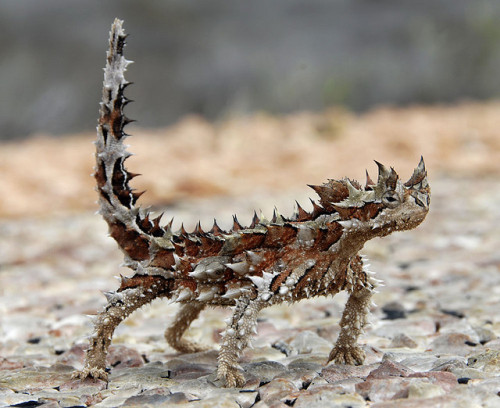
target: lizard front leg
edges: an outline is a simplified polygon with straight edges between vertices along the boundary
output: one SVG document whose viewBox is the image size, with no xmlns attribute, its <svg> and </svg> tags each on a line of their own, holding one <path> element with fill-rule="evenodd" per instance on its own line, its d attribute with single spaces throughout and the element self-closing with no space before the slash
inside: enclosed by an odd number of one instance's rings
<svg viewBox="0 0 500 408">
<path fill-rule="evenodd" d="M 191 301 L 190 303 L 182 304 L 171 325 L 165 330 L 165 338 L 169 345 L 176 350 L 183 353 L 193 353 L 208 350 L 209 347 L 192 342 L 182 338 L 183 335 L 193 321 L 198 317 L 200 313 L 205 307 L 207 303 L 203 303 L 195 301 Z"/>
<path fill-rule="evenodd" d="M 237 303 L 234 312 L 229 322 L 221 342 L 221 348 L 219 352 L 218 361 L 217 378 L 223 380 L 226 387 L 242 387 L 245 383 L 245 378 L 239 371 L 240 367 L 238 363 L 239 355 L 248 344 L 252 335 L 256 333 L 257 317 L 259 312 L 266 304 L 258 298 L 252 300 L 247 297 L 243 297 Z"/>
<path fill-rule="evenodd" d="M 107 293 L 108 302 L 103 311 L 97 315 L 94 325 L 94 332 L 90 339 L 90 344 L 85 356 L 84 368 L 80 371 L 74 372 L 73 377 L 83 379 L 90 377 L 107 381 L 108 375 L 106 371 L 106 358 L 114 331 L 119 324 L 135 310 L 150 302 L 161 294 L 161 290 L 160 285 L 154 285 L 148 288 L 141 286 L 113 293 Z"/>
<path fill-rule="evenodd" d="M 340 323 L 341 330 L 335 346 L 330 353 L 327 363 L 333 360 L 337 364 L 362 365 L 365 358 L 365 353 L 357 343 L 358 338 L 363 331 L 363 327 L 366 323 L 370 307 L 373 290 L 363 287 L 353 290 L 348 299 Z"/>
</svg>

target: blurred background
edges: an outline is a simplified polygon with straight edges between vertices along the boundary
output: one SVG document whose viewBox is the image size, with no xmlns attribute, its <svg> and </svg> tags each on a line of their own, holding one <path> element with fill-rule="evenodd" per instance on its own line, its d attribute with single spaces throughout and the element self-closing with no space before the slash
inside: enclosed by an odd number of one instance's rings
<svg viewBox="0 0 500 408">
<path fill-rule="evenodd" d="M 33 1 L 2 0 L 0 6 L 0 191 L 7 192 L 0 201 L 0 216 L 20 216 L 96 208 L 93 173 L 93 145 L 109 31 L 115 16 L 125 20 L 125 31 L 130 34 L 125 56 L 136 62 L 128 68 L 127 79 L 136 84 L 127 89 L 127 96 L 137 102 L 127 106 L 127 116 L 139 120 L 126 130 L 137 137 L 129 139 L 134 157 L 128 163 L 130 169 L 145 175 L 132 183 L 137 189 L 148 189 L 147 203 L 172 206 L 193 197 L 245 197 L 251 194 L 311 194 L 304 185 L 347 176 L 363 180 L 365 167 L 375 172 L 374 159 L 393 166 L 406 178 L 423 154 L 432 177 L 482 177 L 500 174 L 500 138 L 498 132 L 500 101 L 500 0 L 256 0 L 248 1 L 192 0 L 147 1 L 115 0 Z"/>
<path fill-rule="evenodd" d="M 404 105 L 452 102 L 468 99 L 482 100 L 497 97 L 500 93 L 500 2 L 496 0 L 260 0 L 245 1 L 205 0 L 134 1 L 128 0 L 75 0 L 70 3 L 60 0 L 29 1 L 25 0 L 3 0 L 0 5 L 0 138 L 4 140 L 25 138 L 39 132 L 57 135 L 94 129 L 108 34 L 114 16 L 125 20 L 125 28 L 130 34 L 127 57 L 137 62 L 129 68 L 129 77 L 138 85 L 130 89 L 129 96 L 138 102 L 130 106 L 129 114 L 147 128 L 170 125 L 187 113 L 199 114 L 211 120 L 235 114 L 263 111 L 275 114 L 307 110 L 320 110 L 333 105 L 340 105 L 355 111 L 364 111 L 380 104 Z"/>
<path fill-rule="evenodd" d="M 221 228 L 231 229 L 233 213 L 243 225 L 250 225 L 254 209 L 271 219 L 275 207 L 286 217 L 292 216 L 296 199 L 307 212 L 313 208 L 308 198 L 318 198 L 307 185 L 348 177 L 364 182 L 366 168 L 374 180 L 378 174 L 374 160 L 393 167 L 406 182 L 423 154 L 433 195 L 427 220 L 414 231 L 371 241 L 365 250 L 386 286 L 375 299 L 377 316 L 394 311 L 407 317 L 370 327 L 363 342 L 370 345 L 369 355 L 389 347 L 388 363 L 395 359 L 404 370 L 451 370 L 431 384 L 408 383 L 412 388 L 386 387 L 391 396 L 432 396 L 424 407 L 436 406 L 436 401 L 485 401 L 483 407 L 498 404 L 499 345 L 500 231 L 500 0 L 0 0 L 0 406 L 48 406 L 61 397 L 61 406 L 97 404 L 112 394 L 105 406 L 122 405 L 119 387 L 130 399 L 121 406 L 137 406 L 136 388 L 148 403 L 154 400 L 155 377 L 161 380 L 161 397 L 167 397 L 157 362 L 171 359 L 158 326 L 174 309 L 164 304 L 146 308 L 117 330 L 117 368 L 131 367 L 133 382 L 116 370 L 111 389 L 78 387 L 69 382 L 69 366 L 82 367 L 83 339 L 91 330 L 86 314 L 95 313 L 105 301 L 99 292 L 116 288 L 113 274 L 131 275 L 131 270 L 117 267 L 123 261 L 98 210 L 93 173 L 95 133 L 110 26 L 115 17 L 122 18 L 129 37 L 126 58 L 136 61 L 128 68 L 126 96 L 136 101 L 125 108 L 127 116 L 138 121 L 127 127 L 129 149 L 134 155 L 125 163 L 131 172 L 144 174 L 131 182 L 133 188 L 146 191 L 138 204 L 165 211 L 163 224 L 175 217 L 173 227 L 192 231 L 199 220 L 203 229 L 211 229 L 214 217 Z M 344 297 L 339 296 L 326 308 L 314 301 L 291 310 L 284 306 L 263 318 L 259 337 L 273 354 L 256 354 L 273 361 L 280 352 L 270 344 L 305 344 L 315 337 L 292 337 L 291 327 L 313 334 L 333 343 Z M 194 339 L 220 339 L 221 311 L 212 309 L 194 324 Z M 197 387 L 188 371 L 179 370 L 188 382 L 186 397 Z M 453 389 L 453 375 L 470 382 Z M 139 373 L 134 361 L 154 364 Z M 327 390 L 321 381 L 306 391 Z M 353 382 L 347 379 L 346 388 L 354 399 Z M 477 364 L 463 364 L 470 352 Z M 398 352 L 404 344 L 415 349 Z M 310 364 L 301 357 L 292 363 Z M 205 374 L 206 365 L 195 373 Z"/>
</svg>

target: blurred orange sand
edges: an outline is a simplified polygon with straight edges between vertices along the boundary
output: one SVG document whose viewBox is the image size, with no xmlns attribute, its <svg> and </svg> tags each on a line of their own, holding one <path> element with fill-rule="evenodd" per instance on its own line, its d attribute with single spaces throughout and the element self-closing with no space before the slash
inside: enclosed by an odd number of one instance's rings
<svg viewBox="0 0 500 408">
<path fill-rule="evenodd" d="M 403 179 L 407 179 L 423 154 L 431 179 L 438 177 L 498 177 L 500 173 L 500 100 L 481 103 L 469 102 L 451 106 L 419 106 L 404 108 L 384 107 L 359 115 L 335 108 L 319 113 L 304 112 L 283 116 L 272 116 L 264 113 L 226 119 L 213 123 L 196 116 L 187 116 L 169 128 L 153 130 L 130 126 L 126 130 L 134 136 L 127 140 L 134 155 L 127 162 L 128 170 L 145 175 L 133 180 L 132 187 L 148 191 L 139 202 L 149 205 L 161 206 L 196 197 L 231 196 L 249 196 L 256 191 L 272 191 L 277 193 L 307 188 L 305 184 L 319 184 L 330 178 L 350 177 L 364 181 L 366 168 L 376 177 L 375 160 L 394 167 Z M 0 217 L 42 216 L 65 212 L 97 210 L 94 181 L 90 176 L 93 170 L 93 148 L 94 132 L 57 138 L 40 135 L 25 141 L 0 144 L 0 192 Z"/>
</svg>

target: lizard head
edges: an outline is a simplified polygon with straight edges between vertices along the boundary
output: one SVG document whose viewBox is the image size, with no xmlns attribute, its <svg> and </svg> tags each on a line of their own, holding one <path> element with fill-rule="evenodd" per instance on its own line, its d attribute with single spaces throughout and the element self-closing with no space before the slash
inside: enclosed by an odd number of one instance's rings
<svg viewBox="0 0 500 408">
<path fill-rule="evenodd" d="M 321 186 L 310 186 L 318 193 L 322 207 L 328 213 L 333 214 L 337 213 L 344 228 L 360 234 L 367 240 L 375 236 L 385 236 L 394 231 L 408 230 L 416 227 L 423 221 L 429 209 L 430 197 L 430 189 L 427 179 L 427 174 L 423 158 L 422 157 L 409 180 L 405 182 L 401 181 L 398 175 L 392 167 L 389 169 L 380 163 L 376 162 L 379 172 L 377 182 L 373 182 L 367 173 L 366 186 L 361 186 L 359 182 L 348 179 L 338 180 L 330 180 Z"/>
</svg>

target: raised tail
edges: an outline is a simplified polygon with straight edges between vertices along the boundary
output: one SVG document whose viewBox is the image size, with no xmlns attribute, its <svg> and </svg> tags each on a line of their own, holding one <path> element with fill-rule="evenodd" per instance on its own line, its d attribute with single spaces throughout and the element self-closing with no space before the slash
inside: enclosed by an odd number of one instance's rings
<svg viewBox="0 0 500 408">
<path fill-rule="evenodd" d="M 150 259 L 152 236 L 163 236 L 165 231 L 159 226 L 159 219 L 150 220 L 147 214 L 136 207 L 136 201 L 142 193 L 135 192 L 129 185 L 129 181 L 137 175 L 127 171 L 124 165 L 125 160 L 132 155 L 126 149 L 124 141 L 128 135 L 124 131 L 124 126 L 132 121 L 124 115 L 124 108 L 129 101 L 124 95 L 124 90 L 130 83 L 125 79 L 124 74 L 128 65 L 131 61 L 126 60 L 123 55 L 126 35 L 122 27 L 122 20 L 115 19 L 110 33 L 109 48 L 104 75 L 102 99 L 97 129 L 96 152 L 96 166 L 94 175 L 97 182 L 97 190 L 99 194 L 99 211 L 109 226 L 111 235 L 130 259 L 136 261 L 144 261 Z"/>
</svg>

